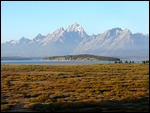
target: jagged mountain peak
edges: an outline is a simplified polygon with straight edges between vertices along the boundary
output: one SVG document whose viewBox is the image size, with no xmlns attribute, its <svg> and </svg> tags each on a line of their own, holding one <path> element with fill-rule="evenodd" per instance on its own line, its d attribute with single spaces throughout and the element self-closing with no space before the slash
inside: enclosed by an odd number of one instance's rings
<svg viewBox="0 0 150 113">
<path fill-rule="evenodd" d="M 30 42 L 31 41 L 33 41 L 27 38 L 23 37 L 21 38 L 18 40 L 17 40 L 15 44 L 26 44 Z"/>
<path fill-rule="evenodd" d="M 62 27 L 56 30 L 64 31 L 64 28 Z"/>
<path fill-rule="evenodd" d="M 108 35 L 106 36 L 108 37 L 118 37 L 123 31 L 121 28 L 117 27 L 110 29 L 103 33 Z"/>
<path fill-rule="evenodd" d="M 73 27 L 76 27 L 81 26 L 77 23 L 75 22 L 71 25 L 69 26 Z"/>
<path fill-rule="evenodd" d="M 108 32 L 111 33 L 121 32 L 124 31 L 120 28 L 118 27 L 114 27 L 116 28 L 109 29 L 105 32 L 108 33 Z"/>
<path fill-rule="evenodd" d="M 22 37 L 21 36 L 20 40 L 24 40 L 28 38 Z"/>
<path fill-rule="evenodd" d="M 68 33 L 69 32 L 75 31 L 82 32 L 84 31 L 83 27 L 76 23 L 75 23 L 71 25 L 66 29 Z"/>
<path fill-rule="evenodd" d="M 38 42 L 42 40 L 45 36 L 44 36 L 39 33 L 33 40 L 34 42 Z"/>
<path fill-rule="evenodd" d="M 19 39 L 20 42 L 29 41 L 30 41 L 30 39 L 23 37 Z"/>
<path fill-rule="evenodd" d="M 126 33 L 132 34 L 131 31 L 127 28 L 125 28 L 124 31 Z"/>
<path fill-rule="evenodd" d="M 40 39 L 45 36 L 43 36 L 43 35 L 39 33 L 33 40 Z"/>
<path fill-rule="evenodd" d="M 113 33 L 119 32 L 121 32 L 124 31 L 120 28 L 118 27 L 113 28 L 106 31 L 108 32 Z"/>
<path fill-rule="evenodd" d="M 63 27 L 59 28 L 55 31 L 54 30 L 53 34 L 58 34 L 65 31 Z"/>
<path fill-rule="evenodd" d="M 58 40 L 62 37 L 63 37 L 63 36 L 65 32 L 64 28 L 62 27 L 60 28 L 59 28 L 51 34 L 47 34 L 45 38 L 40 42 L 41 44 L 45 45 L 53 41 L 57 41 Z"/>
<path fill-rule="evenodd" d="M 38 37 L 43 36 L 39 33 L 36 37 Z"/>
<path fill-rule="evenodd" d="M 123 34 L 121 35 L 127 38 L 132 38 L 132 36 L 130 35 L 132 35 L 131 31 L 127 28 L 123 30 L 121 34 Z"/>
<path fill-rule="evenodd" d="M 117 37 L 121 35 L 126 35 L 126 37 L 133 34 L 131 32 L 128 28 L 125 28 L 123 31 L 121 28 L 117 27 L 110 29 L 105 32 L 106 35 L 107 33 L 107 38 L 109 36 L 113 37 Z"/>
<path fill-rule="evenodd" d="M 121 28 L 117 27 L 110 29 L 110 31 L 123 31 Z"/>
<path fill-rule="evenodd" d="M 10 43 L 14 44 L 18 43 L 18 41 L 12 40 L 11 39 Z M 9 42 L 8 41 L 8 43 L 9 43 Z"/>
<path fill-rule="evenodd" d="M 83 28 L 79 25 L 80 24 L 75 23 L 71 25 L 65 30 L 64 30 L 63 26 L 52 33 L 45 36 L 39 34 L 32 40 L 23 37 L 19 40 L 15 41 L 13 40 L 6 43 L 2 44 L 2 56 L 20 55 L 33 56 L 50 56 L 54 55 L 75 54 L 79 54 L 77 53 L 84 54 L 82 53 L 93 54 L 104 55 L 109 56 L 107 55 L 116 56 L 122 56 L 126 55 L 133 56 L 148 56 L 149 46 L 149 34 L 147 35 L 141 34 L 139 33 L 131 34 L 131 31 L 127 28 L 123 30 L 122 29 L 118 27 L 110 29 L 100 34 L 96 35 L 90 35 L 92 36 L 87 35 Z"/>
</svg>

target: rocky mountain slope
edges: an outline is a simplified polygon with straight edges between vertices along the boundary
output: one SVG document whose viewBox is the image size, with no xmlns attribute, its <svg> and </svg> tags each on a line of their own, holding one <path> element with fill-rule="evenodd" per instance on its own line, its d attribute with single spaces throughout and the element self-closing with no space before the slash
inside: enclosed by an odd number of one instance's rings
<svg viewBox="0 0 150 113">
<path fill-rule="evenodd" d="M 130 30 L 128 29 L 114 28 L 108 30 L 102 33 L 95 35 L 88 35 L 80 25 L 76 23 L 75 23 L 67 27 L 66 29 L 62 28 L 57 29 L 57 30 L 52 33 L 45 36 L 38 34 L 33 40 L 23 37 L 19 40 L 16 41 L 14 40 L 7 42 L 1 44 L 1 56 L 12 56 L 33 57 L 38 57 L 57 56 L 61 55 L 80 54 L 91 54 L 103 56 L 112 56 L 116 57 L 129 56 L 148 57 L 149 55 L 149 35 L 145 35 L 141 33 L 138 33 L 132 34 Z"/>
</svg>

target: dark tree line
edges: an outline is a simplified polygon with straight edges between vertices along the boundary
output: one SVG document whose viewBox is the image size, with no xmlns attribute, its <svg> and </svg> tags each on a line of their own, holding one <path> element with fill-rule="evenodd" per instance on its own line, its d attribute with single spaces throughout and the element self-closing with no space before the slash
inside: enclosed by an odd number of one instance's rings
<svg viewBox="0 0 150 113">
<path fill-rule="evenodd" d="M 149 60 L 145 60 L 147 61 L 142 61 L 143 64 L 149 63 Z"/>
<path fill-rule="evenodd" d="M 124 63 L 130 63 L 134 63 L 134 61 L 127 61 L 127 59 Z M 121 60 L 119 61 L 115 61 L 115 63 L 123 63 L 122 61 Z"/>
</svg>

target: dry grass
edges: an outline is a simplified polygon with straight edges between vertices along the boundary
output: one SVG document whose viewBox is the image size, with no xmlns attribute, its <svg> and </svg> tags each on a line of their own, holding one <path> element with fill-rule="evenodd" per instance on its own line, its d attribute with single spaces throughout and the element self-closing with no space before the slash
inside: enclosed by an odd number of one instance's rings
<svg viewBox="0 0 150 113">
<path fill-rule="evenodd" d="M 9 105 L 11 104 L 16 105 L 20 103 L 24 105 L 24 107 L 29 109 L 33 109 L 37 111 L 72 111 L 80 111 L 84 112 L 89 111 L 115 111 L 113 112 L 120 111 L 149 111 L 149 65 L 147 64 L 102 64 L 98 65 L 99 64 L 95 65 L 35 65 L 1 65 L 1 101 L 4 100 L 1 104 L 2 111 L 11 111 Z"/>
</svg>

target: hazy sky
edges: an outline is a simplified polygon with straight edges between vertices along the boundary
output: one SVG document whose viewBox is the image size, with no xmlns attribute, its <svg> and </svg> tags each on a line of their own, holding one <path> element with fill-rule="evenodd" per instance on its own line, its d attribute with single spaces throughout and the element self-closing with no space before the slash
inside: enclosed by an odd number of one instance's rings
<svg viewBox="0 0 150 113">
<path fill-rule="evenodd" d="M 1 42 L 4 42 L 12 40 L 17 40 L 24 36 L 25 37 L 31 39 L 33 39 L 37 34 L 41 33 L 43 35 L 47 35 L 49 32 L 50 34 L 59 28 L 62 27 L 65 29 L 70 25 L 76 22 L 77 23 L 81 25 L 87 33 L 88 35 L 101 33 L 107 30 L 112 28 L 119 27 L 123 29 L 127 28 L 131 30 L 132 33 L 141 32 L 145 34 L 149 34 L 149 2 L 147 1 L 134 1 L 130 2 L 130 1 L 119 2 L 113 1 L 114 2 L 108 1 L 107 2 L 101 1 L 65 1 L 31 1 L 33 2 L 27 1 L 6 1 L 2 1 L 1 4 Z"/>
</svg>

